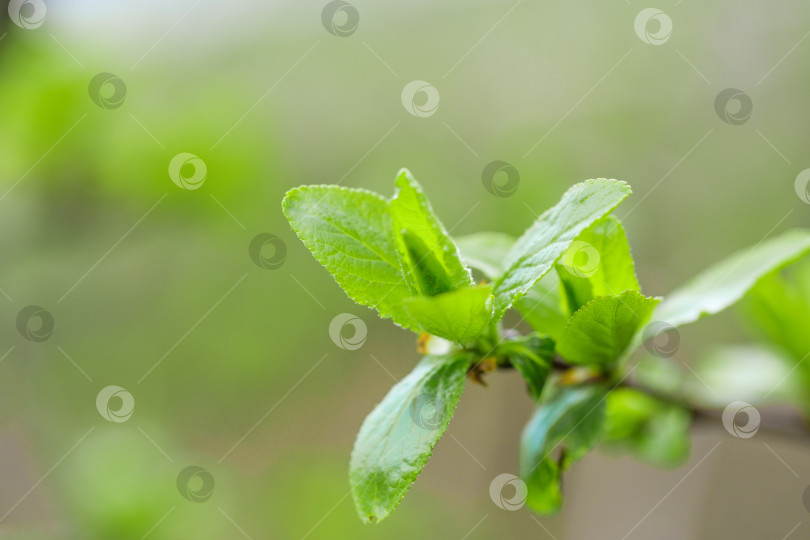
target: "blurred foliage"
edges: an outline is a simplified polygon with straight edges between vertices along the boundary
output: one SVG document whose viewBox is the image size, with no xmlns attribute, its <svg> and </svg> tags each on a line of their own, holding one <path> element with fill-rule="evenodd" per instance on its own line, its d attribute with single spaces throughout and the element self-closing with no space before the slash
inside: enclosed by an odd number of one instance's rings
<svg viewBox="0 0 810 540">
<path fill-rule="evenodd" d="M 454 474 L 416 488 L 397 515 L 376 532 L 358 524 L 346 491 L 345 457 L 364 414 L 382 397 L 391 380 L 370 355 L 399 377 L 417 360 L 413 339 L 352 305 L 295 241 L 280 213 L 280 196 L 294 184 L 339 182 L 386 192 L 396 170 L 407 165 L 425 184 L 439 212 L 458 234 L 489 229 L 518 233 L 575 181 L 598 176 L 625 178 L 636 191 L 625 221 L 646 291 L 658 295 L 722 254 L 757 241 L 772 227 L 807 224 L 807 208 L 791 189 L 810 123 L 806 47 L 797 48 L 761 86 L 755 83 L 803 36 L 808 5 L 777 13 L 765 4 L 722 2 L 678 6 L 677 29 L 667 47 L 645 47 L 631 31 L 635 7 L 576 3 L 523 4 L 492 29 L 508 8 L 495 3 L 379 5 L 359 2 L 361 27 L 352 38 L 334 38 L 320 26 L 320 3 L 100 3 L 49 3 L 46 24 L 35 30 L 17 29 L 0 9 L 0 243 L 4 252 L 0 275 L 0 314 L 1 360 L 3 425 L 34 464 L 30 477 L 10 456 L 4 463 L 4 513 L 58 462 L 59 466 L 0 525 L 4 538 L 140 538 L 171 508 L 175 509 L 147 538 L 235 538 L 239 532 L 216 508 L 222 507 L 250 536 L 300 537 L 317 525 L 308 538 L 464 536 L 492 506 L 485 489 L 496 471 L 515 470 L 514 447 L 490 435 L 489 429 L 519 429 L 531 413 L 530 403 L 506 389 L 508 418 L 489 409 L 458 438 L 479 444 L 489 469 L 470 479 Z M 398 101 L 403 84 L 418 77 L 437 82 L 443 96 L 438 115 L 430 119 L 408 117 Z M 750 90 L 756 111 L 746 126 L 722 125 L 711 108 L 716 91 L 733 84 Z M 358 354 L 334 348 L 326 330 L 333 315 L 351 310 L 368 322 L 370 338 Z M 107 384 L 123 385 L 135 396 L 135 415 L 124 425 L 107 424 L 94 409 L 95 395 Z M 194 192 L 180 191 L 167 177 L 168 162 L 179 151 L 199 154 L 209 167 L 205 186 Z M 187 464 L 205 466 L 217 478 L 214 498 L 195 505 L 178 496 L 174 477 Z M 492 198 L 481 185 L 481 169 L 495 158 L 515 163 L 522 179 L 515 197 Z M 284 238 L 290 251 L 284 267 L 272 272 L 253 265 L 246 250 L 252 237 L 267 231 Z M 28 343 L 16 332 L 15 317 L 28 304 L 44 305 L 56 319 L 53 336 L 45 343 Z M 117 110 L 101 110 L 88 97 L 88 83 L 101 71 L 117 73 L 127 84 L 126 102 Z M 490 514 L 474 534 L 537 534 L 537 524 L 524 512 Z M 705 338 L 742 338 L 740 330 L 727 317 L 683 334 L 683 357 L 693 356 Z M 450 463 L 470 457 L 447 440 L 439 449 Z M 754 131 L 759 128 L 791 161 L 788 165 Z M 699 65 L 713 84 L 707 85 L 675 51 Z M 136 428 L 141 427 L 174 461 L 170 462 Z M 257 426 L 221 464 L 217 461 L 253 427 Z M 630 48 L 631 56 L 594 87 Z M 93 425 L 97 427 L 74 451 L 65 454 Z M 246 273 L 246 277 L 213 311 L 208 312 Z M 168 194 L 130 233 L 126 234 L 164 194 Z M 161 364 L 139 385 L 138 380 L 163 357 Z"/>
<path fill-rule="evenodd" d="M 631 388 L 619 388 L 608 395 L 606 403 L 603 447 L 608 450 L 619 450 L 633 453 L 635 458 L 658 467 L 670 467 L 682 465 L 688 457 L 691 445 L 688 429 L 691 422 L 691 412 L 675 405 L 664 403 L 647 394 Z"/>
<path fill-rule="evenodd" d="M 749 345 L 718 346 L 701 358 L 696 367 L 698 376 L 704 381 L 688 381 L 696 400 L 713 405 L 731 399 L 743 399 L 755 404 L 766 404 L 776 402 L 787 402 L 799 408 L 806 418 L 810 418 L 810 365 L 806 361 L 810 345 L 806 322 L 810 316 L 810 263 L 805 259 L 782 270 L 773 272 L 761 279 L 740 305 L 739 316 L 755 341 Z M 714 392 L 705 392 L 708 386 Z"/>
</svg>

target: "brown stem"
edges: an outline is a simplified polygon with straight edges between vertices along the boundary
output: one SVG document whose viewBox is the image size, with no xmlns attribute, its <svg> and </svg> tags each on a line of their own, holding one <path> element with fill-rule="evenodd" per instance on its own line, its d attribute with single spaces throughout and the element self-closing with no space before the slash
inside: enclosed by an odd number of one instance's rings
<svg viewBox="0 0 810 540">
<path fill-rule="evenodd" d="M 678 396 L 639 383 L 629 378 L 620 383 L 619 387 L 633 388 L 663 402 L 678 406 L 691 412 L 693 419 L 693 425 L 697 428 L 705 428 L 710 426 L 713 428 L 722 427 L 722 411 L 697 406 Z M 759 431 L 791 440 L 810 441 L 810 425 L 797 413 L 788 413 L 782 412 L 778 414 L 770 413 L 763 413 Z M 552 361 L 553 370 L 563 372 L 576 367 L 566 363 L 561 357 L 557 356 Z M 508 362 L 498 366 L 501 369 L 510 369 L 514 367 Z"/>
</svg>

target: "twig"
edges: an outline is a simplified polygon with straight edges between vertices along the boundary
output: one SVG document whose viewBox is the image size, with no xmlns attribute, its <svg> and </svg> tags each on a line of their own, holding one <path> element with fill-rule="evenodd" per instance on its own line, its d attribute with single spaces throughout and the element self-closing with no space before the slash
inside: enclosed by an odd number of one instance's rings
<svg viewBox="0 0 810 540">
<path fill-rule="evenodd" d="M 631 388 L 644 393 L 660 401 L 683 408 L 692 414 L 694 428 L 718 427 L 722 425 L 722 411 L 698 406 L 677 395 L 641 384 L 627 377 L 618 387 Z M 759 427 L 759 431 L 794 441 L 810 442 L 810 427 L 799 413 L 781 413 L 777 414 L 763 414 L 763 419 Z M 567 363 L 557 355 L 552 362 L 553 371 L 564 372 L 578 367 Z M 507 361 L 498 365 L 498 369 L 513 369 L 511 362 Z M 596 379 L 587 382 L 595 382 Z"/>
</svg>

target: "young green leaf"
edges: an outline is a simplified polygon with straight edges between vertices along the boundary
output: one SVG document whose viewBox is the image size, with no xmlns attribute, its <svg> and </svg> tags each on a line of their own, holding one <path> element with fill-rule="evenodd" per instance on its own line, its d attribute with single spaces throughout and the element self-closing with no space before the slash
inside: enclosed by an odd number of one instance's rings
<svg viewBox="0 0 810 540">
<path fill-rule="evenodd" d="M 405 253 L 403 260 L 403 270 L 409 278 L 413 294 L 431 296 L 454 290 L 456 286 L 443 264 L 427 246 L 420 237 L 408 230 L 402 230 L 397 236 L 397 241 L 401 242 Z"/>
<path fill-rule="evenodd" d="M 563 502 L 560 485 L 562 471 L 572 463 L 582 458 L 596 443 L 601 435 L 604 416 L 606 388 L 600 386 L 562 387 L 550 400 L 539 407 L 523 432 L 520 449 L 520 476 L 526 482 L 528 490 L 527 504 L 534 510 L 541 513 L 551 513 L 557 511 Z"/>
<path fill-rule="evenodd" d="M 531 327 L 539 333 L 557 340 L 564 330 L 569 317 L 563 308 L 563 304 L 561 299 L 559 278 L 556 272 L 549 272 L 535 284 L 526 296 L 518 298 L 515 304 L 521 315 Z"/>
<path fill-rule="evenodd" d="M 396 192 L 390 203 L 394 231 L 396 235 L 395 240 L 408 284 L 414 294 L 429 296 L 472 285 L 473 283 L 470 271 L 463 264 L 456 246 L 433 211 L 419 184 L 405 168 L 399 172 L 396 182 Z"/>
<path fill-rule="evenodd" d="M 405 299 L 404 304 L 408 312 L 421 328 L 425 332 L 462 344 L 472 341 L 486 329 L 492 317 L 493 307 L 493 297 L 489 286 L 460 289 L 432 296 L 416 296 Z"/>
<path fill-rule="evenodd" d="M 631 453 L 638 460 L 660 468 L 668 468 L 680 466 L 688 459 L 691 446 L 690 428 L 691 422 L 691 415 L 689 411 L 675 405 L 665 403 L 649 395 L 632 388 L 618 388 L 607 394 L 603 442 L 604 449 Z"/>
<path fill-rule="evenodd" d="M 478 269 L 490 280 L 497 280 L 504 271 L 504 263 L 509 252 L 515 242 L 514 238 L 506 234 L 495 232 L 482 232 L 468 235 L 456 239 L 462 259 L 468 266 Z"/>
<path fill-rule="evenodd" d="M 573 314 L 557 345 L 557 352 L 567 361 L 574 364 L 595 364 L 610 365 L 620 358 L 639 328 L 647 321 L 660 299 L 656 298 L 646 297 L 636 291 L 628 290 L 617 296 L 604 296 L 593 299 Z"/>
<path fill-rule="evenodd" d="M 473 360 L 469 354 L 457 354 L 447 356 L 426 356 L 410 374 L 395 385 L 364 421 L 356 439 L 350 462 L 350 484 L 356 507 L 361 519 L 366 522 L 382 520 L 393 511 L 423 468 L 436 444 L 446 429 L 463 390 L 466 374 Z"/>
<path fill-rule="evenodd" d="M 495 316 L 498 320 L 516 299 L 526 294 L 538 280 L 546 274 L 579 234 L 594 222 L 610 212 L 630 194 L 630 188 L 625 182 L 605 179 L 594 179 L 575 185 L 566 192 L 559 203 L 539 217 L 535 222 L 517 241 L 511 250 L 506 260 L 506 271 L 494 286 L 495 300 Z"/>
<path fill-rule="evenodd" d="M 776 271 L 762 279 L 754 286 L 741 304 L 742 312 L 757 334 L 782 347 L 799 361 L 810 351 L 810 334 L 807 330 L 807 318 L 810 311 L 810 261 L 802 261 L 790 267 L 790 280 Z M 810 363 L 806 368 L 810 371 Z"/>
<path fill-rule="evenodd" d="M 755 247 L 740 251 L 711 267 L 686 284 L 669 295 L 656 309 L 653 318 L 667 323 L 675 327 L 693 322 L 706 315 L 716 314 L 731 306 L 743 297 L 756 283 L 761 277 L 797 259 L 810 251 L 810 230 L 792 230 L 774 238 L 760 242 Z"/>
<path fill-rule="evenodd" d="M 601 219 L 582 232 L 572 244 L 556 265 L 565 294 L 569 313 L 573 313 L 592 299 L 599 296 L 617 295 L 626 290 L 640 290 L 629 245 L 624 229 L 620 221 L 611 214 Z"/>
<path fill-rule="evenodd" d="M 403 306 L 403 300 L 412 294 L 405 281 L 395 247 L 392 223 L 388 201 L 372 192 L 335 186 L 304 186 L 289 191 L 283 201 L 283 211 L 298 236 L 319 262 L 328 270 L 351 299 L 360 304 L 377 309 L 382 317 L 393 319 L 396 323 L 414 330 L 418 329 Z"/>
</svg>

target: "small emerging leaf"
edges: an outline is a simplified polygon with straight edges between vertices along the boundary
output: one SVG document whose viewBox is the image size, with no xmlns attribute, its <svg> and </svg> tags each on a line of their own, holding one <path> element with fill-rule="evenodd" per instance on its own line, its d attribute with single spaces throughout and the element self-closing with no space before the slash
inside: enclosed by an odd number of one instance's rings
<svg viewBox="0 0 810 540">
<path fill-rule="evenodd" d="M 565 292 L 569 313 L 573 313 L 592 299 L 599 296 L 617 295 L 626 290 L 640 290 L 629 245 L 624 229 L 620 221 L 610 214 L 596 222 L 581 233 L 556 265 Z"/>
<path fill-rule="evenodd" d="M 520 297 L 526 294 L 552 267 L 578 235 L 594 222 L 610 212 L 630 194 L 630 188 L 626 183 L 616 180 L 596 179 L 577 184 L 565 193 L 558 204 L 541 215 L 535 222 L 517 241 L 509 253 L 505 263 L 506 270 L 494 287 L 495 299 L 495 318 L 499 319 L 508 308 Z"/>
<path fill-rule="evenodd" d="M 461 344 L 471 341 L 482 333 L 487 327 L 492 317 L 493 307 L 493 299 L 490 286 L 461 289 L 432 296 L 416 296 L 405 299 L 405 307 L 413 319 L 419 324 L 423 331 Z"/>
<path fill-rule="evenodd" d="M 399 172 L 396 182 L 397 191 L 391 200 L 390 206 L 397 247 L 408 284 L 414 294 L 429 296 L 472 285 L 472 278 L 470 272 L 461 261 L 458 249 L 433 211 L 421 188 L 409 171 L 404 169 Z"/>
<path fill-rule="evenodd" d="M 595 298 L 573 314 L 557 345 L 557 352 L 567 361 L 574 364 L 596 364 L 609 365 L 617 361 L 628 346 L 638 330 L 649 318 L 660 299 L 656 298 L 646 297 L 636 291 L 629 290 L 617 296 L 606 296 Z"/>
<path fill-rule="evenodd" d="M 356 439 L 350 463 L 350 484 L 356 507 L 361 519 L 366 522 L 380 521 L 391 513 L 411 486 L 429 458 L 435 445 L 446 430 L 463 390 L 466 374 L 473 360 L 467 353 L 444 356 L 426 356 L 412 372 L 393 387 L 385 397 L 365 419 Z"/>
</svg>

